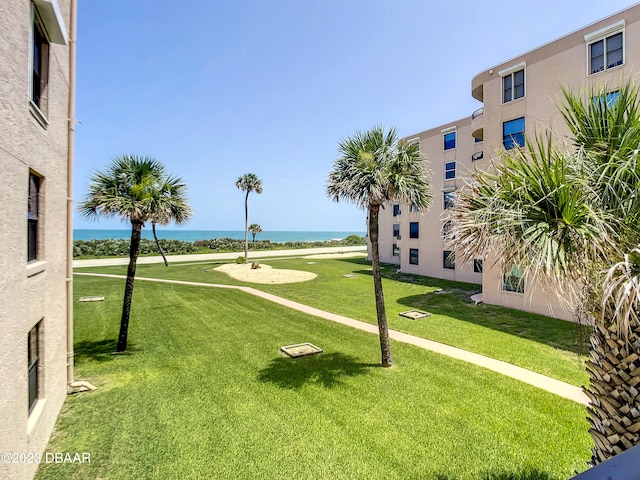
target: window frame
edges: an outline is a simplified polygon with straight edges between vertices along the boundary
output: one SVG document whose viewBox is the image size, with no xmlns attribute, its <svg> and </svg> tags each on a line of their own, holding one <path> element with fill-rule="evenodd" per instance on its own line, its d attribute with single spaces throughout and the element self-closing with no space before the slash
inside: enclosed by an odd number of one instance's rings
<svg viewBox="0 0 640 480">
<path fill-rule="evenodd" d="M 43 177 L 30 170 L 29 173 L 27 208 L 27 263 L 40 261 L 41 257 L 41 249 L 42 223 L 41 223 L 43 196 L 42 197 Z"/>
<path fill-rule="evenodd" d="M 525 294 L 525 284 L 524 273 L 522 269 L 518 267 L 515 267 L 510 270 L 505 270 L 503 273 L 502 286 L 502 290 L 506 292 L 521 294 Z"/>
<path fill-rule="evenodd" d="M 620 29 L 603 35 L 587 43 L 587 75 L 592 75 L 600 73 L 625 64 L 625 54 L 626 50 L 625 45 L 625 36 L 624 29 Z M 609 48 L 609 41 L 618 36 L 620 36 L 620 42 L 621 46 L 617 49 L 613 50 Z M 611 64 L 609 58 L 616 50 L 620 50 L 620 59 L 616 64 Z M 594 56 L 593 49 L 598 43 L 602 43 L 602 53 L 598 55 Z M 596 57 L 602 57 L 602 65 L 600 68 L 594 69 L 593 64 Z"/>
<path fill-rule="evenodd" d="M 395 243 L 393 243 L 392 246 L 392 256 L 400 256 L 400 247 Z"/>
<path fill-rule="evenodd" d="M 409 238 L 419 238 L 419 230 L 420 230 L 419 226 L 419 222 L 410 222 L 409 225 Z"/>
<path fill-rule="evenodd" d="M 456 149 L 457 143 L 457 130 L 454 130 L 443 133 L 443 151 L 446 151 Z"/>
<path fill-rule="evenodd" d="M 400 205 L 398 204 L 394 204 L 393 207 L 393 216 L 395 217 L 400 215 L 401 214 Z"/>
<path fill-rule="evenodd" d="M 409 251 L 409 264 L 412 265 L 419 265 L 419 249 L 414 248 L 410 248 Z"/>
<path fill-rule="evenodd" d="M 38 322 L 29 332 L 27 336 L 27 374 L 28 386 L 28 414 L 31 414 L 40 396 L 40 385 L 41 359 L 42 355 L 41 348 L 41 322 Z"/>
<path fill-rule="evenodd" d="M 46 127 L 48 124 L 49 86 L 50 46 L 50 41 L 47 35 L 47 29 L 35 3 L 32 3 L 31 8 L 30 56 L 29 63 L 30 74 L 29 77 L 29 99 L 32 110 L 37 119 Z"/>
<path fill-rule="evenodd" d="M 502 77 L 502 103 L 504 104 L 512 102 L 521 98 L 526 98 L 526 69 L 523 67 L 505 74 Z M 516 82 L 518 74 L 522 74 L 522 79 L 521 83 Z M 509 98 L 507 98 L 507 90 L 506 83 L 509 82 Z M 517 92 L 519 85 L 521 88 L 521 94 L 517 96 Z"/>
<path fill-rule="evenodd" d="M 444 250 L 443 253 L 443 268 L 446 269 L 451 270 L 455 270 L 455 260 L 452 261 L 450 257 L 451 257 L 452 251 L 448 250 Z"/>
<path fill-rule="evenodd" d="M 515 148 L 523 147 L 525 143 L 525 135 L 526 125 L 525 116 L 520 117 L 503 122 L 503 147 L 508 150 Z M 522 121 L 522 129 L 517 131 L 512 132 L 508 134 L 506 133 L 507 125 L 511 124 Z M 518 143 L 521 139 L 522 143 Z M 511 146 L 506 146 L 509 144 Z"/>
<path fill-rule="evenodd" d="M 474 259 L 473 262 L 473 272 L 476 273 L 483 273 L 483 260 L 481 259 Z"/>
<path fill-rule="evenodd" d="M 455 190 L 449 190 L 451 191 L 447 191 L 443 192 L 443 210 L 446 210 L 453 207 L 454 206 L 455 198 Z"/>
<path fill-rule="evenodd" d="M 394 223 L 392 229 L 393 227 L 393 237 L 397 237 L 400 236 L 400 224 Z"/>
<path fill-rule="evenodd" d="M 444 179 L 447 180 L 451 180 L 456 179 L 456 161 L 452 161 L 448 162 L 445 162 L 444 167 Z"/>
</svg>

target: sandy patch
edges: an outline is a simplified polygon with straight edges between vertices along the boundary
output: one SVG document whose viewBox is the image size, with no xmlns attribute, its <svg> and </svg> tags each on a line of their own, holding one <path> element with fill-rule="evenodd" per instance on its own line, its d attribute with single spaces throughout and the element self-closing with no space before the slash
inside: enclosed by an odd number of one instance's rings
<svg viewBox="0 0 640 480">
<path fill-rule="evenodd" d="M 368 253 L 364 252 L 342 252 L 344 253 L 326 254 L 320 254 L 308 255 L 301 258 L 308 259 L 335 259 L 339 258 L 358 257 L 366 257 Z"/>
<path fill-rule="evenodd" d="M 214 269 L 223 272 L 237 280 L 255 283 L 272 284 L 293 283 L 307 281 L 315 278 L 317 275 L 314 273 L 296 270 L 278 269 L 274 269 L 270 266 L 261 263 L 259 269 L 251 269 L 251 263 L 246 264 L 224 264 Z"/>
</svg>

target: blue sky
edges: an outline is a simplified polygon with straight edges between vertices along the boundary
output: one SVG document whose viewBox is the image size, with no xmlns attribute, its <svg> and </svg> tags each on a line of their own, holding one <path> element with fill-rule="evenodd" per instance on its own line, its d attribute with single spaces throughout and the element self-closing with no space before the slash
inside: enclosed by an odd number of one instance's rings
<svg viewBox="0 0 640 480">
<path fill-rule="evenodd" d="M 326 177 L 336 156 L 338 140 L 378 124 L 397 127 L 403 137 L 470 115 L 479 105 L 470 95 L 470 81 L 475 74 L 631 5 L 634 1 L 552 0 L 521 2 L 495 0 L 438 2 L 411 0 L 184 0 L 180 2 L 164 0 L 78 0 L 77 90 L 74 197 L 77 203 L 84 198 L 91 173 L 105 168 L 113 157 L 126 153 L 153 156 L 187 183 L 194 216 L 187 229 L 238 230 L 244 229 L 244 194 L 234 186 L 238 176 L 255 172 L 263 181 L 264 193 L 249 196 L 250 222 L 260 223 L 264 230 L 365 231 L 365 213 L 352 205 L 330 201 L 325 194 Z M 74 228 L 129 228 L 118 220 L 89 221 L 76 214 Z"/>
</svg>

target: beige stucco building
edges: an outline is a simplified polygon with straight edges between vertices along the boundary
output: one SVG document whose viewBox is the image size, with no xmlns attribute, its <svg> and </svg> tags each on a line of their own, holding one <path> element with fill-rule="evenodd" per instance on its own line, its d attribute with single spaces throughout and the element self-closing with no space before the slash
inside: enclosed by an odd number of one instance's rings
<svg viewBox="0 0 640 480">
<path fill-rule="evenodd" d="M 71 136 L 68 119 L 72 116 L 72 73 L 70 58 L 70 27 L 74 22 L 72 15 L 72 0 L 2 0 L 0 4 L 0 163 L 3 175 L 3 186 L 0 192 L 2 231 L 0 238 L 0 421 L 0 479 L 31 479 L 38 468 L 37 461 L 48 441 L 67 392 L 68 320 L 71 285 L 68 267 L 68 227 L 70 223 L 70 186 Z"/>
<path fill-rule="evenodd" d="M 382 261 L 398 264 L 401 271 L 466 282 L 481 283 L 484 302 L 567 319 L 572 319 L 572 313 L 554 292 L 545 291 L 540 284 L 521 278 L 518 269 L 508 271 L 497 259 L 477 259 L 471 264 L 456 264 L 450 261 L 443 237 L 445 211 L 449 200 L 464 184 L 464 178 L 474 169 L 486 169 L 496 158 L 496 149 L 513 147 L 523 143 L 523 133 L 532 135 L 544 128 L 550 127 L 561 136 L 569 134 L 556 105 L 563 100 L 561 85 L 575 91 L 593 86 L 606 85 L 607 92 L 614 96 L 621 81 L 633 76 L 640 81 L 640 4 L 629 8 L 478 74 L 471 80 L 471 95 L 482 104 L 470 117 L 445 124 L 405 138 L 408 142 L 419 141 L 421 150 L 428 157 L 432 172 L 433 205 L 429 211 L 416 213 L 410 205 L 390 205 L 382 211 L 380 218 L 380 255 Z"/>
</svg>

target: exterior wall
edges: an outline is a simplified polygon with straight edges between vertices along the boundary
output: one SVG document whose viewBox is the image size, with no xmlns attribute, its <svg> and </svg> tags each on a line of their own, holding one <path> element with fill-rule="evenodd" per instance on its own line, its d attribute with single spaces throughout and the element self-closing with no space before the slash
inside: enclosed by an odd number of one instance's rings
<svg viewBox="0 0 640 480">
<path fill-rule="evenodd" d="M 37 119 L 30 104 L 31 13 L 32 3 L 28 0 L 9 0 L 0 2 L 0 140 L 0 163 L 4 177 L 3 187 L 0 191 L 0 204 L 2 208 L 3 230 L 0 239 L 0 310 L 0 414 L 0 452 L 43 453 L 67 392 L 66 379 L 66 231 L 67 167 L 67 125 L 69 90 L 68 46 L 51 43 L 49 57 L 47 126 Z M 27 219 L 29 175 L 30 171 L 42 176 L 39 230 L 40 246 L 39 259 L 29 262 L 27 254 Z M 40 344 L 39 389 L 37 402 L 30 414 L 28 410 L 28 393 L 27 342 L 29 330 L 41 321 Z M 0 478 L 23 479 L 33 478 L 38 464 L 0 462 Z M 57 0 L 65 25 L 69 24 L 70 0 Z"/>
<path fill-rule="evenodd" d="M 408 141 L 420 137 L 421 151 L 428 156 L 433 172 L 432 185 L 434 200 L 431 210 L 420 214 L 420 240 L 405 240 L 411 215 L 405 215 L 406 206 L 401 206 L 403 214 L 394 221 L 390 219 L 392 208 L 387 208 L 381 220 L 381 244 L 382 260 L 399 264 L 402 271 L 442 278 L 483 284 L 483 300 L 487 303 L 496 304 L 570 320 L 572 316 L 571 310 L 556 293 L 545 290 L 541 282 L 528 281 L 525 277 L 525 294 L 503 291 L 503 264 L 496 258 L 484 258 L 484 274 L 473 273 L 473 265 L 457 265 L 455 270 L 442 269 L 442 251 L 444 247 L 441 236 L 442 189 L 452 185 L 444 181 L 443 164 L 455 158 L 460 173 L 471 168 L 486 169 L 497 156 L 497 149 L 503 146 L 503 122 L 524 117 L 526 133 L 531 136 L 550 127 L 557 133 L 557 142 L 565 142 L 569 132 L 556 105 L 563 103 L 562 86 L 574 91 L 583 91 L 592 86 L 606 86 L 607 91 L 615 91 L 621 81 L 631 77 L 640 80 L 640 5 L 636 5 L 570 34 L 480 73 L 472 79 L 471 95 L 482 103 L 482 109 L 474 112 L 473 118 L 462 120 L 406 137 Z M 624 64 L 593 74 L 588 73 L 588 52 L 586 36 L 602 31 L 624 21 Z M 503 90 L 501 73 L 525 68 L 525 96 L 506 103 L 502 101 Z M 456 124 L 458 132 L 458 144 L 455 151 L 442 152 L 442 130 Z M 408 265 L 408 248 L 420 248 L 420 266 Z M 392 223 L 400 223 L 402 240 L 397 242 L 392 236 Z M 400 259 L 388 257 L 394 240 L 401 249 Z M 483 150 L 483 159 L 471 162 L 470 155 Z M 463 187 L 463 181 L 457 175 L 455 189 Z M 483 140 L 476 143 L 474 137 Z"/>
</svg>

